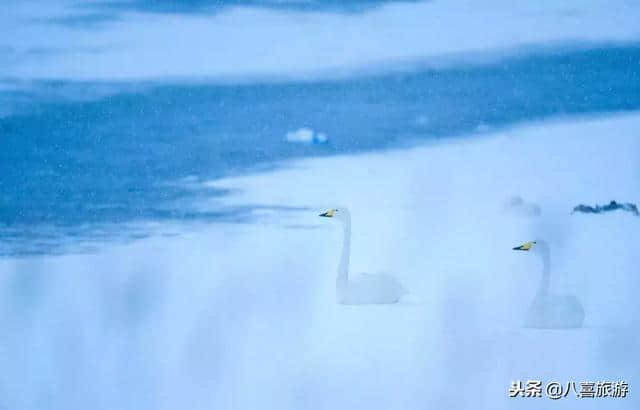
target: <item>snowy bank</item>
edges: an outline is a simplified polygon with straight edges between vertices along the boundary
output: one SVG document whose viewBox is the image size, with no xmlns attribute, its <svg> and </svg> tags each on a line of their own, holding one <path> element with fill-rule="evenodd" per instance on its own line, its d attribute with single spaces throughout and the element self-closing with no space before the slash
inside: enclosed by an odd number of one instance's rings
<svg viewBox="0 0 640 410">
<path fill-rule="evenodd" d="M 224 408 L 389 409 L 460 408 L 489 409 L 538 408 L 549 399 L 507 398 L 513 380 L 572 381 L 625 379 L 633 392 L 640 384 L 637 305 L 640 231 L 637 218 L 624 212 L 596 218 L 568 214 L 575 202 L 599 203 L 605 198 L 640 199 L 640 141 L 637 137 L 640 113 L 592 120 L 534 124 L 485 135 L 409 149 L 296 161 L 277 171 L 208 182 L 209 186 L 231 188 L 235 193 L 214 206 L 272 205 L 273 212 L 260 214 L 257 223 L 203 227 L 175 238 L 154 238 L 123 246 L 113 246 L 91 255 L 0 261 L 0 319 L 5 323 L 3 369 L 0 379 L 0 408 L 32 408 L 40 397 L 59 408 Z M 349 207 L 353 218 L 352 271 L 391 272 L 413 293 L 413 301 L 389 306 L 344 307 L 335 304 L 335 273 L 342 236 L 337 226 L 317 216 L 319 210 L 336 205 Z M 544 238 L 551 244 L 553 289 L 578 296 L 586 310 L 585 328 L 575 330 L 535 330 L 522 328 L 523 317 L 541 276 L 538 259 L 511 250 L 513 246 L 538 238 Z M 560 400 L 562 408 L 638 408 L 640 398 L 579 400 L 570 396 Z M 504 214 L 504 200 L 518 195 L 542 207 L 535 219 Z M 77 377 L 59 379 L 58 368 Z"/>
</svg>

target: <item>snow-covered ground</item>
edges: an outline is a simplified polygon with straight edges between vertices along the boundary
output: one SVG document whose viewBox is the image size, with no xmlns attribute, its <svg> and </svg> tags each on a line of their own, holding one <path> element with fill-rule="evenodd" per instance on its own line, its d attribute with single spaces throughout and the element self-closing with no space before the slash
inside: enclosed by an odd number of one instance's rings
<svg viewBox="0 0 640 410">
<path fill-rule="evenodd" d="M 454 62 L 492 59 L 505 53 L 521 52 L 529 46 L 540 47 L 600 43 L 632 43 L 640 40 L 639 7 L 637 2 L 622 0 L 599 0 L 568 4 L 555 1 L 517 2 L 506 0 L 477 1 L 461 0 L 385 4 L 359 13 L 306 12 L 276 8 L 234 7 L 219 9 L 211 13 L 142 13 L 116 7 L 105 7 L 106 2 L 63 0 L 42 2 L 10 0 L 0 17 L 0 78 L 92 80 L 140 80 L 173 77 L 197 78 L 203 77 L 244 79 L 248 76 L 271 77 L 306 76 L 365 69 L 382 64 L 426 59 L 441 64 L 453 57 Z"/>
<path fill-rule="evenodd" d="M 640 113 L 626 115 L 531 124 L 488 134 L 391 151 L 288 162 L 276 171 L 212 181 L 206 185 L 233 189 L 235 194 L 222 199 L 229 206 L 257 205 L 254 224 L 215 224 L 175 237 L 157 237 L 125 245 L 113 245 L 95 254 L 0 261 L 0 320 L 5 331 L 0 346 L 0 408 L 96 409 L 119 408 L 367 409 L 638 408 L 640 383 L 637 300 L 640 284 L 640 218 L 623 212 L 600 215 L 569 215 L 577 203 L 640 202 Z M 335 206 L 349 206 L 353 218 L 352 271 L 385 271 L 398 277 L 412 293 L 402 304 L 386 306 L 340 306 L 335 303 L 335 272 L 341 244 L 340 226 L 317 216 L 320 210 Z M 551 243 L 553 289 L 578 296 L 586 311 L 585 327 L 577 330 L 536 330 L 522 328 L 523 318 L 540 278 L 540 263 L 536 257 L 510 248 L 538 237 Z M 549 382 L 624 380 L 630 384 L 628 398 L 577 399 L 573 393 L 555 403 L 546 398 L 507 398 L 511 381 L 533 379 Z M 509 211 L 504 205 L 515 195 L 541 207 L 539 216 Z"/>
</svg>

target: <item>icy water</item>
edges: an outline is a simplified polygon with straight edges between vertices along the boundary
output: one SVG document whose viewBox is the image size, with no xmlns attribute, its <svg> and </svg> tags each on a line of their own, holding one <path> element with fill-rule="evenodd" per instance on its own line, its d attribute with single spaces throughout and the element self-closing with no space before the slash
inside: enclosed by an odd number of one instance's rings
<svg viewBox="0 0 640 410">
<path fill-rule="evenodd" d="M 204 210 L 196 205 L 199 199 L 226 195 L 225 190 L 203 189 L 199 181 L 278 165 L 278 161 L 296 157 L 353 153 L 398 146 L 418 140 L 435 140 L 467 133 L 471 135 L 521 122 L 566 116 L 633 110 L 640 108 L 640 47 L 630 46 L 572 50 L 566 48 L 527 53 L 489 64 L 433 69 L 420 64 L 348 78 L 307 81 L 267 81 L 231 84 L 163 82 L 91 83 L 56 81 L 28 83 L 6 80 L 0 90 L 0 134 L 3 146 L 0 155 L 0 255 L 19 255 L 64 252 L 63 245 L 76 240 L 133 239 L 149 235 L 148 229 L 130 226 L 149 221 L 171 221 L 242 222 L 251 219 L 251 208 L 214 207 Z M 284 139 L 287 133 L 304 127 L 328 136 L 325 144 L 292 143 Z"/>
</svg>

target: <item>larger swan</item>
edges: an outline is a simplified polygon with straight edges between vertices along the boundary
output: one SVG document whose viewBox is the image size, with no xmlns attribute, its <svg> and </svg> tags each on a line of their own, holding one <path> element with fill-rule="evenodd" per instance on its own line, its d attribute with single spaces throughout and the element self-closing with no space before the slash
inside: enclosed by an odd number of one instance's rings
<svg viewBox="0 0 640 410">
<path fill-rule="evenodd" d="M 407 293 L 398 280 L 391 276 L 380 274 L 369 274 L 363 273 L 349 276 L 349 270 L 351 228 L 351 218 L 348 209 L 344 208 L 331 209 L 319 215 L 320 217 L 333 218 L 342 222 L 344 235 L 343 246 L 336 279 L 336 297 L 339 304 L 353 305 L 368 304 L 389 304 L 398 302 L 402 295 Z"/>
<path fill-rule="evenodd" d="M 513 248 L 513 250 L 532 252 L 540 256 L 542 260 L 543 270 L 541 281 L 539 287 L 528 311 L 525 323 L 525 327 L 538 328 L 578 328 L 582 327 L 585 315 L 582 305 L 578 299 L 572 295 L 563 295 L 551 294 L 549 290 L 550 286 L 550 253 L 549 246 L 545 241 L 537 240 Z"/>
</svg>

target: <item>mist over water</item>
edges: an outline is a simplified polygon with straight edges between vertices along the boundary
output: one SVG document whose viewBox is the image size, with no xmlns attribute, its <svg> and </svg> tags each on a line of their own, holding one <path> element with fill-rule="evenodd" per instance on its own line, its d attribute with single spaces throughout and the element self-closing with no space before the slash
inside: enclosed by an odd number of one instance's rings
<svg viewBox="0 0 640 410">
<path fill-rule="evenodd" d="M 146 1 L 9 1 L 0 18 L 0 377 L 0 409 L 304 409 L 559 408 L 637 409 L 640 353 L 637 316 L 639 218 L 630 213 L 570 214 L 577 204 L 640 203 L 640 81 L 639 12 L 636 4 L 620 1 L 572 5 L 549 3 L 394 2 Z M 335 206 L 348 206 L 352 215 L 351 272 L 391 273 L 411 292 L 397 305 L 344 306 L 336 304 L 336 270 L 342 245 L 341 227 L 316 215 Z M 544 278 L 542 259 L 532 252 L 515 252 L 512 248 L 535 239 L 550 244 L 550 295 L 570 295 L 585 309 L 583 326 L 535 329 L 524 327 Z M 629 397 L 582 399 L 571 393 L 563 399 L 508 397 L 510 383 L 517 380 L 551 382 L 626 381 Z"/>
</svg>

